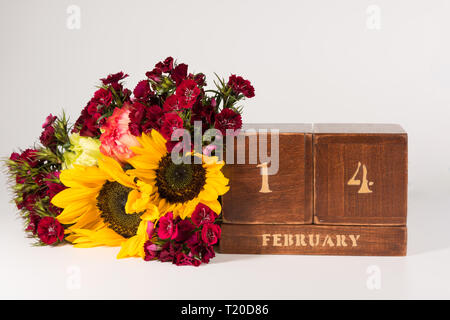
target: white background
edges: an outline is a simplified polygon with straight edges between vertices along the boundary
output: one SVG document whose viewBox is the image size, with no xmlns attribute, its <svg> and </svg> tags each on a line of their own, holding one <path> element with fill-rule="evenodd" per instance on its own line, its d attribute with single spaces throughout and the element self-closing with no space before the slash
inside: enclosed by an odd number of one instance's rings
<svg viewBox="0 0 450 320">
<path fill-rule="evenodd" d="M 74 121 L 94 91 L 100 77 L 122 70 L 130 75 L 126 83 L 132 89 L 158 61 L 170 55 L 189 65 L 191 70 L 206 73 L 211 85 L 214 71 L 226 78 L 233 72 L 251 80 L 256 89 L 256 97 L 245 102 L 244 122 L 346 122 L 401 123 L 409 134 L 409 168 L 408 257 L 342 257 L 231 255 L 218 255 L 210 264 L 198 268 L 173 266 L 168 263 L 146 263 L 138 259 L 116 260 L 117 248 L 76 249 L 69 246 L 54 248 L 31 246 L 31 241 L 25 237 L 21 220 L 17 217 L 3 174 L 0 183 L 0 298 L 236 298 L 281 299 L 314 298 L 450 298 L 450 234 L 449 230 L 450 158 L 449 144 L 450 116 L 450 1 L 366 1 L 362 0 L 342 1 L 324 0 L 304 1 L 88 1 L 0 1 L 1 156 L 6 157 L 14 149 L 27 147 L 37 140 L 43 120 L 50 112 L 58 113 L 63 107 Z M 81 29 L 67 29 L 67 6 L 76 4 L 81 10 Z M 367 285 L 371 265 L 380 272 L 381 288 L 372 290 Z"/>
</svg>

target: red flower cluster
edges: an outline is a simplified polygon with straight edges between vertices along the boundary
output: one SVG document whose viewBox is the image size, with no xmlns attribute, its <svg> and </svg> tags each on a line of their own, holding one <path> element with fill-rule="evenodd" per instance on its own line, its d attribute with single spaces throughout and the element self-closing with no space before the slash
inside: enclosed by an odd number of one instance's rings
<svg viewBox="0 0 450 320">
<path fill-rule="evenodd" d="M 100 128 L 105 123 L 106 118 L 110 116 L 115 108 L 120 107 L 126 102 L 130 102 L 131 91 L 123 88 L 121 81 L 129 75 L 120 72 L 115 74 L 111 74 L 106 77 L 101 79 L 102 83 L 102 87 L 98 89 L 82 111 L 80 116 L 75 123 L 72 132 L 78 133 L 82 136 L 93 137 L 97 137 L 101 135 Z"/>
<path fill-rule="evenodd" d="M 58 146 L 65 141 L 58 140 L 56 133 L 60 131 L 66 125 L 56 117 L 50 114 L 46 119 L 42 126 L 43 130 L 40 139 L 44 149 L 27 149 L 20 153 L 14 152 L 11 155 L 8 162 L 8 167 L 17 184 L 14 189 L 16 195 L 15 200 L 17 207 L 22 213 L 27 222 L 27 226 L 25 230 L 30 232 L 32 236 L 36 237 L 44 244 L 53 244 L 64 239 L 64 227 L 54 218 L 61 213 L 61 209 L 52 205 L 50 201 L 56 194 L 65 189 L 65 186 L 60 182 L 59 175 L 60 164 L 54 164 L 46 157 L 47 153 L 55 157 L 60 153 Z"/>
<path fill-rule="evenodd" d="M 239 109 L 234 106 L 237 102 L 245 97 L 249 98 L 254 96 L 254 89 L 250 82 L 239 76 L 231 75 L 227 84 L 221 79 L 219 84 L 215 96 L 207 96 L 203 86 L 206 86 L 205 75 L 201 73 L 194 74 L 188 72 L 188 65 L 183 63 L 177 64 L 171 56 L 162 61 L 158 62 L 151 71 L 146 72 L 146 79 L 139 81 L 131 94 L 130 90 L 124 88 L 121 81 L 128 76 L 122 72 L 111 74 L 101 79 L 102 87 L 95 92 L 93 97 L 82 111 L 74 126 L 73 132 L 77 132 L 82 136 L 97 137 L 101 135 L 101 127 L 105 125 L 106 119 L 112 115 L 115 108 L 122 108 L 125 104 L 130 107 L 129 120 L 129 132 L 136 137 L 144 133 L 148 134 L 152 129 L 159 131 L 167 141 L 167 147 L 170 152 L 177 143 L 170 140 L 174 130 L 182 128 L 192 130 L 195 121 L 201 121 L 203 132 L 211 128 L 219 129 L 225 135 L 227 129 L 236 130 L 240 129 L 242 125 L 242 120 Z M 52 132 L 47 132 L 44 139 Z M 223 102 L 222 109 L 218 103 Z"/>
<path fill-rule="evenodd" d="M 150 240 L 144 244 L 145 260 L 159 260 L 163 262 L 171 262 L 177 265 L 190 265 L 197 266 L 203 263 L 208 263 L 215 255 L 213 246 L 217 243 L 221 235 L 221 229 L 216 220 L 217 216 L 211 209 L 200 202 L 197 206 L 190 219 L 181 220 L 180 218 L 173 219 L 173 214 L 169 212 L 159 220 L 157 227 L 150 232 Z"/>
</svg>

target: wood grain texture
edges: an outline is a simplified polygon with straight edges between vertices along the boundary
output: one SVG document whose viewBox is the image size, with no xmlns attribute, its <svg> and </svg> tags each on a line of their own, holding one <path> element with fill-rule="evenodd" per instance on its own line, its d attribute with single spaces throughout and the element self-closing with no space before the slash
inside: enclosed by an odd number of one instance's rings
<svg viewBox="0 0 450 320">
<path fill-rule="evenodd" d="M 406 225 L 407 207 L 407 160 L 407 135 L 399 125 L 360 125 L 324 124 L 314 126 L 314 136 L 313 140 L 314 154 L 314 223 L 332 225 L 385 225 L 402 226 Z M 361 186 L 365 180 L 367 193 L 361 193 Z M 348 184 L 353 175 L 356 182 L 352 185 Z"/>
<path fill-rule="evenodd" d="M 250 124 L 243 128 L 256 128 L 256 136 L 258 143 L 258 155 L 259 153 L 259 142 L 261 137 L 257 130 L 263 128 L 280 130 L 279 139 L 279 169 L 277 175 L 268 175 L 268 182 L 271 193 L 261 193 L 262 180 L 261 169 L 256 166 L 262 162 L 258 157 L 257 163 L 249 164 L 249 137 L 253 135 L 248 133 L 245 139 L 245 164 L 226 164 L 223 171 L 226 177 L 230 179 L 230 190 L 222 197 L 223 205 L 223 218 L 225 222 L 256 224 L 264 223 L 277 224 L 312 224 L 313 189 L 312 158 L 312 134 L 307 132 L 312 130 L 312 125 L 292 125 Z M 241 151 L 237 151 L 237 141 L 235 147 L 234 163 L 237 163 L 237 156 Z M 272 140 L 267 138 L 267 151 L 271 150 Z"/>
<path fill-rule="evenodd" d="M 316 255 L 344 255 L 367 256 L 406 256 L 407 234 L 406 227 L 357 226 L 333 226 L 311 225 L 253 225 L 231 224 L 222 224 L 222 235 L 219 246 L 219 253 L 240 254 L 293 254 Z"/>
</svg>

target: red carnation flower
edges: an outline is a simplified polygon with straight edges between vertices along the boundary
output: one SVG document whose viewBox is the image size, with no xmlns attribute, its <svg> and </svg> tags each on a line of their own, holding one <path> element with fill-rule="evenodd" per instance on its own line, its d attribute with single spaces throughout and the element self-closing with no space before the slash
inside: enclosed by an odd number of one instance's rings
<svg viewBox="0 0 450 320">
<path fill-rule="evenodd" d="M 179 242 L 183 242 L 187 240 L 191 235 L 191 234 L 195 228 L 193 224 L 188 220 L 179 220 L 176 224 L 176 228 L 173 237 L 174 240 Z"/>
<path fill-rule="evenodd" d="M 133 93 L 136 99 L 144 100 L 148 99 L 151 95 L 151 91 L 149 82 L 147 80 L 143 80 L 138 83 L 133 92 Z"/>
<path fill-rule="evenodd" d="M 195 75 L 190 75 L 192 76 L 191 78 L 196 82 L 199 87 L 202 87 L 206 85 L 205 76 L 203 73 L 199 73 Z"/>
<path fill-rule="evenodd" d="M 155 66 L 155 68 L 157 68 L 161 70 L 162 72 L 167 73 L 171 72 L 173 68 L 173 60 L 175 60 L 171 57 L 167 57 L 164 61 L 165 62 L 158 62 Z"/>
<path fill-rule="evenodd" d="M 186 79 L 187 75 L 188 65 L 182 63 L 182 64 L 177 65 L 172 71 L 171 74 L 172 79 L 174 80 L 177 86 L 184 80 Z"/>
<path fill-rule="evenodd" d="M 195 121 L 201 121 L 202 125 L 202 132 L 203 134 L 205 130 L 209 129 L 214 122 L 215 120 L 215 109 L 213 105 L 212 104 L 206 105 L 202 105 L 201 101 L 198 101 L 193 105 L 192 110 L 191 123 L 193 126 Z"/>
<path fill-rule="evenodd" d="M 163 110 L 164 112 L 168 112 L 177 111 L 177 112 L 182 110 L 182 108 L 180 104 L 180 100 L 178 96 L 176 95 L 172 95 L 168 97 L 167 97 L 165 101 L 163 106 Z"/>
<path fill-rule="evenodd" d="M 122 71 L 115 74 L 111 74 L 109 75 L 105 78 L 100 79 L 104 85 L 112 84 L 117 83 L 121 80 L 129 76 L 127 75 L 129 74 L 124 74 Z"/>
<path fill-rule="evenodd" d="M 191 255 L 187 255 L 183 252 L 178 252 L 175 256 L 173 262 L 175 264 L 178 266 L 190 265 L 193 266 L 199 266 L 201 263 L 202 262 L 196 259 Z"/>
<path fill-rule="evenodd" d="M 47 126 L 41 134 L 40 138 L 40 142 L 41 142 L 43 146 L 50 148 L 54 148 L 56 146 L 57 142 L 57 140 L 55 136 L 55 131 L 54 127 L 50 126 Z"/>
<path fill-rule="evenodd" d="M 158 68 L 154 68 L 152 71 L 146 72 L 146 76 L 151 80 L 158 83 L 161 81 L 162 75 L 162 70 Z"/>
<path fill-rule="evenodd" d="M 201 233 L 201 237 L 203 242 L 208 245 L 213 245 L 217 243 L 220 238 L 221 234 L 221 228 L 216 224 L 208 223 L 204 225 L 203 226 Z"/>
<path fill-rule="evenodd" d="M 243 94 L 245 97 L 249 98 L 254 97 L 254 88 L 251 84 L 250 81 L 246 80 L 239 76 L 234 75 L 230 75 L 228 83 L 228 86 L 232 88 L 233 92 L 238 95 L 239 94 Z"/>
<path fill-rule="evenodd" d="M 20 161 L 28 163 L 29 166 L 33 168 L 39 165 L 39 161 L 37 157 L 37 153 L 38 151 L 34 149 L 27 149 L 21 153 L 20 157 Z"/>
<path fill-rule="evenodd" d="M 213 223 L 215 219 L 215 213 L 207 206 L 202 203 L 199 203 L 194 210 L 191 217 L 192 222 L 198 227 L 204 224 L 209 223 Z"/>
<path fill-rule="evenodd" d="M 51 217 L 45 217 L 40 220 L 38 225 L 37 232 L 39 237 L 42 242 L 49 245 L 54 243 L 58 241 L 62 241 L 64 238 L 64 229 L 62 225 L 55 218 Z"/>
<path fill-rule="evenodd" d="M 49 126 L 50 126 L 56 121 L 57 117 L 52 115 L 51 113 L 49 116 L 48 115 L 42 126 L 43 129 L 44 127 L 44 129 L 48 127 Z"/>
<path fill-rule="evenodd" d="M 161 251 L 159 254 L 159 260 L 163 262 L 172 262 L 175 256 L 179 251 L 180 249 L 180 245 L 168 241 L 162 246 Z"/>
<path fill-rule="evenodd" d="M 242 119 L 240 114 L 229 108 L 224 108 L 220 113 L 216 115 L 215 128 L 219 130 L 220 130 L 223 135 L 226 135 L 226 130 L 228 129 L 237 130 L 241 128 L 242 126 Z"/>
<path fill-rule="evenodd" d="M 172 134 L 176 129 L 183 128 L 183 121 L 179 115 L 175 113 L 165 113 L 163 117 L 162 125 L 160 131 L 164 138 L 168 141 L 172 140 L 171 139 Z"/>
<path fill-rule="evenodd" d="M 67 188 L 61 183 L 56 182 L 53 180 L 59 179 L 59 176 L 60 172 L 56 171 L 54 172 L 48 173 L 45 178 L 46 179 L 45 183 L 48 188 L 47 193 L 47 195 L 51 201 L 56 194 Z"/>
<path fill-rule="evenodd" d="M 27 228 L 24 230 L 29 231 L 31 231 L 33 234 L 34 235 L 36 234 L 39 222 L 41 220 L 40 216 L 33 212 L 29 214 L 29 222 Z"/>
<path fill-rule="evenodd" d="M 101 105 L 108 106 L 112 103 L 113 97 L 112 92 L 109 90 L 103 88 L 99 88 L 94 94 L 94 96 L 91 102 L 94 102 Z"/>
<path fill-rule="evenodd" d="M 98 112 L 92 115 L 89 112 L 88 108 L 91 102 L 89 102 L 87 106 L 83 109 L 79 117 L 75 123 L 73 128 L 72 133 L 78 133 L 81 135 L 79 136 L 94 137 L 99 136 L 101 133 L 99 127 L 97 123 L 97 119 L 102 115 Z"/>
<path fill-rule="evenodd" d="M 191 109 L 194 104 L 198 95 L 199 95 L 201 91 L 200 90 L 197 85 L 197 84 L 194 80 L 188 79 L 186 80 L 185 80 L 178 86 L 176 90 L 176 94 L 178 97 L 182 108 Z"/>
<path fill-rule="evenodd" d="M 167 239 L 172 238 L 173 234 L 174 236 L 175 228 L 173 218 L 173 214 L 174 213 L 170 212 L 164 216 L 160 218 L 159 223 L 158 233 L 158 237 L 162 239 Z"/>
</svg>

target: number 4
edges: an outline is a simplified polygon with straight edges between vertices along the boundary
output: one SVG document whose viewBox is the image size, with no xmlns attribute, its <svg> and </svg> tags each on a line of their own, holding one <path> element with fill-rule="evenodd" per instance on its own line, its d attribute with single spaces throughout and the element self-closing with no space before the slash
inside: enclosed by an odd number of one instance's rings
<svg viewBox="0 0 450 320">
<path fill-rule="evenodd" d="M 358 174 L 361 167 L 361 162 L 358 162 L 358 166 L 355 172 L 351 178 L 348 182 L 347 185 L 353 186 L 357 186 L 359 185 L 361 186 L 358 192 L 359 193 L 372 193 L 372 190 L 369 189 L 369 186 L 373 186 L 374 182 L 369 182 L 367 178 L 367 168 L 365 164 L 362 165 L 363 171 L 363 178 L 362 183 L 359 179 L 355 179 Z"/>
</svg>

